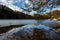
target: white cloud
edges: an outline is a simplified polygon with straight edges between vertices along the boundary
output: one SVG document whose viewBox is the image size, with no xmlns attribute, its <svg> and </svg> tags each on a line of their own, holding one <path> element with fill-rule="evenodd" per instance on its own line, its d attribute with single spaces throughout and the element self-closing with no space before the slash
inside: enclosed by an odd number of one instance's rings
<svg viewBox="0 0 60 40">
<path fill-rule="evenodd" d="M 29 1 L 27 0 L 24 2 L 29 3 Z"/>
<path fill-rule="evenodd" d="M 60 5 L 58 6 L 57 7 L 52 9 L 53 10 L 60 10 Z"/>
<path fill-rule="evenodd" d="M 21 0 L 0 0 L 0 4 L 1 4 L 5 5 L 14 10 L 22 11 L 22 9 L 21 9 L 17 6 L 13 5 L 13 3 L 17 2 L 21 2 Z"/>
<path fill-rule="evenodd" d="M 21 11 L 23 10 L 18 7 L 19 6 L 10 5 L 8 7 L 14 10 L 15 12 L 15 10 L 20 11 Z"/>
<path fill-rule="evenodd" d="M 60 8 L 53 8 L 53 10 L 60 10 Z"/>
<path fill-rule="evenodd" d="M 6 2 L 8 0 L 0 0 L 0 2 Z"/>
</svg>

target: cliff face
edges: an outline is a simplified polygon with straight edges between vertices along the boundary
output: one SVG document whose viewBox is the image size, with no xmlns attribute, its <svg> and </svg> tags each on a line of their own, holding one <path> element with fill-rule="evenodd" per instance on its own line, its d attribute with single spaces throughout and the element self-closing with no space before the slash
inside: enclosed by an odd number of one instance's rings
<svg viewBox="0 0 60 40">
<path fill-rule="evenodd" d="M 5 6 L 1 5 L 0 6 L 0 19 L 32 19 L 34 18 L 30 15 L 25 14 L 21 12 L 15 11 L 14 11 L 11 9 Z"/>
</svg>

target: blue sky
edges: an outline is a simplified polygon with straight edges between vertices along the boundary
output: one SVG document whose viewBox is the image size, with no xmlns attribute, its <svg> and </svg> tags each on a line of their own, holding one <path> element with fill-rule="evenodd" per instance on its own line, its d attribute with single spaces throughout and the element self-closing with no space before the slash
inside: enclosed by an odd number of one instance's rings
<svg viewBox="0 0 60 40">
<path fill-rule="evenodd" d="M 14 10 L 22 11 L 21 7 L 23 7 L 25 0 L 0 0 L 0 4 L 1 4 L 5 5 Z"/>
<path fill-rule="evenodd" d="M 28 3 L 28 0 L 0 0 L 0 4 L 2 4 L 8 6 L 10 8 L 14 10 L 17 10 L 17 11 L 24 11 L 21 8 L 23 8 L 24 7 L 24 3 Z M 57 9 L 57 10 L 60 10 L 60 6 L 56 7 L 56 8 L 53 8 L 53 10 L 56 10 Z M 50 9 L 46 8 L 47 11 L 46 12 L 49 12 L 50 11 Z M 33 11 L 30 14 L 36 13 L 35 11 Z M 45 12 L 44 13 L 45 13 Z"/>
</svg>

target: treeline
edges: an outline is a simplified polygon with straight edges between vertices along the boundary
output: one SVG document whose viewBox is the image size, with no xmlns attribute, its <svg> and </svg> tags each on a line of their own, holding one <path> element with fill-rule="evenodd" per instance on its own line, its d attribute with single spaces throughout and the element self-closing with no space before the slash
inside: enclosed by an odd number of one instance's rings
<svg viewBox="0 0 60 40">
<path fill-rule="evenodd" d="M 0 5 L 0 19 L 35 19 L 30 15 L 28 15 L 18 11 L 14 11 L 11 9 L 3 5 Z"/>
<path fill-rule="evenodd" d="M 42 14 L 44 15 L 38 14 L 33 14 L 34 19 L 38 20 L 45 19 L 49 19 L 51 17 L 47 14 Z"/>
<path fill-rule="evenodd" d="M 43 19 L 47 19 L 56 20 L 60 20 L 60 10 L 55 10 L 53 11 L 42 15 L 40 14 L 33 14 L 33 17 L 38 20 Z"/>
</svg>

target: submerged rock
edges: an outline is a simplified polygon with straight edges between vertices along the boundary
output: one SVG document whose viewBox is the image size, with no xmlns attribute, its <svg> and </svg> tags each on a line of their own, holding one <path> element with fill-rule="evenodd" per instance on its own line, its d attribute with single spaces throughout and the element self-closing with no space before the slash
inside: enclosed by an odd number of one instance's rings
<svg viewBox="0 0 60 40">
<path fill-rule="evenodd" d="M 5 38 L 4 35 L 0 37 L 1 40 L 5 39 L 3 40 L 60 40 L 60 36 L 54 31 L 49 27 L 48 26 L 40 25 L 25 25 L 25 26 L 17 28 L 15 28 L 9 31 L 5 34 Z M 1 39 L 1 38 L 2 38 L 2 39 Z"/>
</svg>

